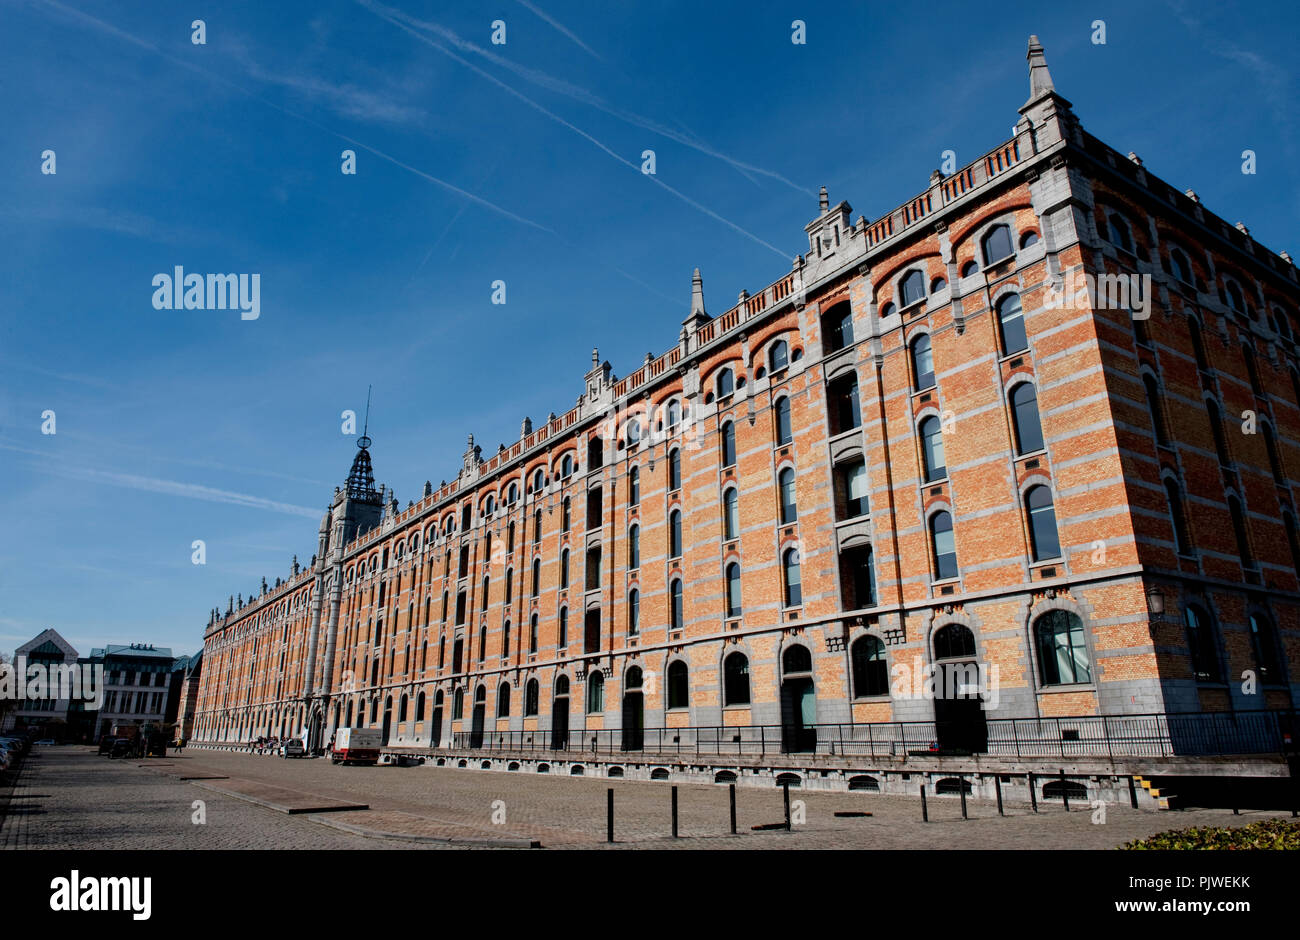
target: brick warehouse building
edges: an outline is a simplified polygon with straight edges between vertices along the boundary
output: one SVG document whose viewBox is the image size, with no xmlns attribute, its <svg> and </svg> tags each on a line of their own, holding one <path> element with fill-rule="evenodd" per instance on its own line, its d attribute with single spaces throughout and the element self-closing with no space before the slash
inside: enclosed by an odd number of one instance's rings
<svg viewBox="0 0 1300 940">
<path fill-rule="evenodd" d="M 193 742 L 217 745 L 302 733 L 319 748 L 340 725 L 382 726 L 389 748 L 658 751 L 893 755 L 911 749 L 1034 756 L 1192 753 L 1276 750 L 1300 686 L 1300 544 L 1290 472 L 1300 473 L 1300 373 L 1297 269 L 1235 227 L 1087 133 L 1053 85 L 1037 38 L 1029 40 L 1030 93 L 1012 139 L 874 222 L 823 196 L 803 253 L 786 276 L 713 318 L 706 312 L 698 270 L 676 345 L 620 380 L 594 352 L 579 402 L 485 459 L 472 437 L 456 478 L 404 509 L 374 481 L 367 436 L 320 526 L 317 556 L 287 581 L 209 618 Z M 1095 298 L 1078 286 L 1083 275 L 1099 280 Z"/>
</svg>

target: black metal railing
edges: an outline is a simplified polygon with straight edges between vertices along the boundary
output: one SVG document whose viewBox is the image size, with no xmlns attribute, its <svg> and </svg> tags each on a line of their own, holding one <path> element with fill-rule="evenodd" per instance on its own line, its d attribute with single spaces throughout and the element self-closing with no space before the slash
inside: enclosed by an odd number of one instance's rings
<svg viewBox="0 0 1300 940">
<path fill-rule="evenodd" d="M 1015 758 L 1221 756 L 1290 752 L 1299 726 L 1294 710 L 994 719 L 973 723 L 924 721 L 826 724 L 797 727 L 776 725 L 663 727 L 626 731 L 621 729 L 517 730 L 458 731 L 451 735 L 453 747 L 506 751 L 565 751 L 577 754 L 615 754 L 627 752 L 753 756 L 781 753 L 805 753 L 859 757 L 886 757 L 920 753 L 978 753 Z"/>
</svg>

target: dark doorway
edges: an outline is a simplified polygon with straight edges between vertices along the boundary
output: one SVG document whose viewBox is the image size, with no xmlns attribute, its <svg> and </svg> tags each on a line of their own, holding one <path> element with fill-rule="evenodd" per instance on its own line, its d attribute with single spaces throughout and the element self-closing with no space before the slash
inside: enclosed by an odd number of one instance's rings
<svg viewBox="0 0 1300 940">
<path fill-rule="evenodd" d="M 431 746 L 436 748 L 441 746 L 441 732 L 442 728 L 444 695 L 441 689 L 436 694 L 431 727 Z"/>
<path fill-rule="evenodd" d="M 782 739 L 783 750 L 787 752 L 812 752 L 816 750 L 816 697 L 812 669 L 811 655 L 805 646 L 796 645 L 788 648 L 782 656 L 783 678 L 781 689 Z"/>
<path fill-rule="evenodd" d="M 314 751 L 322 747 L 322 716 L 320 711 L 313 712 L 309 735 L 308 750 Z"/>
<path fill-rule="evenodd" d="M 469 747 L 474 748 L 481 748 L 483 744 L 486 703 L 486 691 L 484 686 L 480 685 L 476 690 L 473 707 Z"/>
<path fill-rule="evenodd" d="M 644 703 L 642 689 L 642 674 L 639 667 L 631 667 L 626 674 L 622 708 L 621 748 L 625 751 L 638 751 L 644 747 Z"/>
<path fill-rule="evenodd" d="M 987 721 L 980 692 L 981 680 L 973 633 L 963 624 L 947 624 L 934 633 L 933 643 L 935 678 L 935 719 L 937 743 L 940 750 L 978 753 L 987 751 L 988 737 Z"/>
<path fill-rule="evenodd" d="M 560 676 L 556 683 L 551 725 L 551 750 L 566 750 L 568 745 L 569 727 L 569 681 L 567 676 Z"/>
</svg>

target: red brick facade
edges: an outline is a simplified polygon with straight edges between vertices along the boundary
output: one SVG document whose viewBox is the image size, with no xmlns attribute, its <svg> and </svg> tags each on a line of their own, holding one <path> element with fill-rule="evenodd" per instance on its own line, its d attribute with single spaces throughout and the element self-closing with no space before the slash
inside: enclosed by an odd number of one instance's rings
<svg viewBox="0 0 1300 940">
<path fill-rule="evenodd" d="M 1290 708 L 1300 672 L 1299 553 L 1290 471 L 1300 472 L 1296 268 L 1083 131 L 1031 45 L 1031 93 L 1013 139 L 877 221 L 851 220 L 849 204 L 823 205 L 791 273 L 715 318 L 705 313 L 699 281 L 676 347 L 619 380 L 595 357 L 580 404 L 485 460 L 471 442 L 458 477 L 404 510 L 352 485 L 336 494 L 311 569 L 208 624 L 193 740 L 225 743 L 305 732 L 318 745 L 339 725 L 384 725 L 392 746 L 476 743 L 492 734 L 650 730 L 934 720 L 937 703 L 912 681 L 937 660 L 978 662 L 988 718 Z M 1148 320 L 1069 287 L 1083 275 L 1150 275 Z M 1224 415 L 1217 447 L 1207 400 Z M 798 553 L 798 597 L 787 564 Z"/>
</svg>

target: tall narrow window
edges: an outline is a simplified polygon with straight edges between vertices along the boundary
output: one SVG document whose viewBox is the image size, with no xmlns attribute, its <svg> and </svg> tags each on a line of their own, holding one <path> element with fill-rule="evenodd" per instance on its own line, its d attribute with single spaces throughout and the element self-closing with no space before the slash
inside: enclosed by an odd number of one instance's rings
<svg viewBox="0 0 1300 940">
<path fill-rule="evenodd" d="M 778 445 L 785 445 L 791 443 L 792 439 L 791 412 L 790 398 L 784 397 L 778 400 L 775 405 L 776 441 Z"/>
<path fill-rule="evenodd" d="M 562 608 L 559 612 L 558 645 L 561 650 L 567 648 L 568 632 L 568 612 L 567 608 Z"/>
<path fill-rule="evenodd" d="M 604 678 L 601 672 L 592 670 L 588 675 L 586 683 L 586 714 L 601 714 L 604 710 Z"/>
<path fill-rule="evenodd" d="M 1160 403 L 1161 401 L 1157 384 L 1153 376 L 1148 373 L 1142 376 L 1142 380 L 1146 402 L 1152 425 L 1157 443 L 1162 444 L 1168 443 Z"/>
<path fill-rule="evenodd" d="M 667 673 L 667 708 L 672 709 L 685 709 L 689 707 L 688 681 L 688 670 L 685 662 L 681 660 L 675 660 L 669 665 Z"/>
<path fill-rule="evenodd" d="M 1028 344 L 1021 300 L 1018 294 L 1010 294 L 1001 299 L 997 306 L 999 331 L 1004 355 L 1008 356 L 1028 349 Z"/>
<path fill-rule="evenodd" d="M 534 559 L 532 567 L 531 590 L 531 596 L 535 598 L 539 596 L 540 588 L 540 577 L 541 563 L 540 559 Z"/>
<path fill-rule="evenodd" d="M 1244 568 L 1252 569 L 1256 567 L 1250 547 L 1245 517 L 1241 504 L 1235 495 L 1228 495 L 1227 502 L 1241 563 Z"/>
<path fill-rule="evenodd" d="M 831 429 L 832 436 L 860 427 L 861 415 L 856 372 L 835 379 L 828 384 L 827 389 Z"/>
<path fill-rule="evenodd" d="M 1184 616 L 1187 632 L 1192 669 L 1196 678 L 1201 681 L 1219 681 L 1220 673 L 1217 649 L 1217 640 L 1214 634 L 1213 626 L 1205 612 L 1197 605 L 1190 605 L 1185 608 Z"/>
<path fill-rule="evenodd" d="M 1036 562 L 1059 557 L 1061 552 L 1052 497 L 1049 488 L 1043 485 L 1038 485 L 1030 488 L 1026 493 L 1025 500 L 1029 524 L 1032 557 Z"/>
<path fill-rule="evenodd" d="M 730 541 L 738 538 L 739 532 L 738 497 L 738 490 L 732 486 L 726 490 L 723 497 L 724 509 L 724 540 Z"/>
<path fill-rule="evenodd" d="M 735 426 L 733 422 L 728 421 L 721 427 L 721 439 L 722 461 L 723 467 L 729 467 L 736 464 L 736 451 Z"/>
<path fill-rule="evenodd" d="M 530 679 L 526 685 L 525 690 L 524 715 L 528 717 L 533 717 L 537 715 L 539 710 L 539 684 L 537 679 Z"/>
<path fill-rule="evenodd" d="M 639 526 L 634 524 L 629 528 L 628 545 L 628 565 L 629 569 L 637 569 L 640 565 L 639 540 Z"/>
<path fill-rule="evenodd" d="M 1179 248 L 1173 248 L 1170 253 L 1171 263 L 1172 268 L 1175 275 L 1179 280 L 1187 284 L 1192 284 L 1194 281 L 1189 262 L 1186 255 Z"/>
<path fill-rule="evenodd" d="M 1012 242 L 1009 227 L 1004 224 L 999 224 L 990 229 L 983 237 L 981 241 L 984 263 L 986 267 L 1004 259 L 1013 254 Z"/>
<path fill-rule="evenodd" d="M 1012 390 L 1011 397 L 1013 426 L 1017 455 L 1023 455 L 1043 450 L 1044 445 L 1035 387 L 1032 383 L 1024 382 L 1019 384 Z"/>
<path fill-rule="evenodd" d="M 724 662 L 724 706 L 746 705 L 750 704 L 750 690 L 749 667 L 748 658 L 743 654 L 736 651 L 727 656 Z"/>
<path fill-rule="evenodd" d="M 868 635 L 861 637 L 852 644 L 851 655 L 853 694 L 855 698 L 885 695 L 889 692 L 888 672 L 884 645 L 878 637 Z"/>
<path fill-rule="evenodd" d="M 1253 392 L 1257 397 L 1261 397 L 1265 394 L 1262 386 L 1255 356 L 1252 350 L 1247 346 L 1243 346 L 1242 350 L 1244 362 L 1248 377 Z"/>
<path fill-rule="evenodd" d="M 683 628 L 684 621 L 682 580 L 675 578 L 670 583 L 670 625 L 672 630 L 678 631 Z"/>
<path fill-rule="evenodd" d="M 1266 424 L 1262 424 L 1261 429 L 1272 473 L 1276 483 L 1284 486 L 1287 479 L 1285 471 L 1272 429 Z"/>
<path fill-rule="evenodd" d="M 1053 685 L 1091 682 L 1090 662 L 1085 639 L 1082 620 L 1070 611 L 1057 609 L 1049 611 L 1038 618 L 1035 625 L 1039 654 L 1041 678 L 1043 685 Z"/>
<path fill-rule="evenodd" d="M 1108 229 L 1109 239 L 1113 245 L 1129 253 L 1133 253 L 1133 245 L 1127 223 L 1117 214 L 1111 213 L 1108 218 Z"/>
<path fill-rule="evenodd" d="M 668 461 L 668 485 L 669 491 L 675 491 L 681 489 L 681 469 L 680 450 L 675 448 L 669 452 Z"/>
<path fill-rule="evenodd" d="M 794 547 L 786 550 L 783 556 L 783 575 L 785 599 L 786 608 L 798 607 L 802 605 L 801 573 L 801 563 L 799 551 Z"/>
<path fill-rule="evenodd" d="M 533 543 L 536 544 L 540 542 L 542 529 L 542 510 L 538 509 L 534 511 L 533 530 Z"/>
<path fill-rule="evenodd" d="M 726 580 L 726 615 L 728 619 L 741 617 L 741 592 L 740 565 L 734 562 L 726 566 L 725 576 Z"/>
<path fill-rule="evenodd" d="M 629 502 L 630 506 L 638 506 L 640 498 L 639 473 L 639 468 L 634 466 L 629 471 L 628 477 L 629 481 Z"/>
<path fill-rule="evenodd" d="M 682 532 L 681 511 L 673 509 L 669 517 L 669 558 L 680 558 L 682 554 Z"/>
<path fill-rule="evenodd" d="M 716 394 L 719 399 L 728 397 L 734 393 L 734 376 L 733 371 L 729 368 L 724 368 L 718 375 L 716 381 Z"/>
<path fill-rule="evenodd" d="M 911 343 L 911 355 L 915 381 L 915 391 L 922 391 L 932 388 L 936 385 L 930 336 L 922 333 Z"/>
<path fill-rule="evenodd" d="M 508 717 L 510 713 L 510 686 L 508 682 L 503 682 L 498 686 L 497 705 L 497 711 L 496 713 L 498 718 Z"/>
<path fill-rule="evenodd" d="M 795 490 L 795 476 L 793 468 L 787 467 L 780 471 L 778 478 L 780 517 L 781 524 L 789 524 L 797 521 L 797 512 Z"/>
<path fill-rule="evenodd" d="M 628 618 L 628 632 L 629 636 L 634 636 L 638 635 L 639 629 L 639 591 L 635 588 L 629 591 L 627 604 Z"/>
<path fill-rule="evenodd" d="M 560 572 L 559 585 L 562 590 L 569 586 L 569 563 L 570 553 L 568 548 L 562 550 L 560 557 Z"/>
<path fill-rule="evenodd" d="M 955 549 L 955 541 L 951 515 L 945 511 L 938 511 L 930 518 L 930 526 L 935 575 L 937 580 L 956 578 L 959 574 Z"/>
<path fill-rule="evenodd" d="M 1252 643 L 1261 683 L 1268 684 L 1275 684 L 1282 681 L 1282 675 L 1278 653 L 1278 646 L 1271 619 L 1259 613 L 1250 613 L 1249 621 Z"/>
<path fill-rule="evenodd" d="M 566 533 L 570 532 L 572 519 L 571 516 L 571 497 L 565 497 L 562 504 L 562 532 Z"/>
<path fill-rule="evenodd" d="M 1221 465 L 1225 467 L 1233 466 L 1222 424 L 1220 412 L 1216 403 L 1212 401 L 1206 401 L 1206 408 L 1209 418 L 1217 455 Z"/>
<path fill-rule="evenodd" d="M 1290 512 L 1284 512 L 1282 517 L 1292 558 L 1293 568 L 1298 576 L 1300 576 L 1300 530 L 1298 530 L 1295 518 Z"/>
<path fill-rule="evenodd" d="M 867 473 L 865 463 L 859 460 L 839 468 L 844 502 L 844 514 L 841 518 L 855 518 L 869 513 L 869 499 Z"/>
<path fill-rule="evenodd" d="M 1167 477 L 1163 481 L 1166 492 L 1169 510 L 1174 529 L 1176 552 L 1181 555 L 1190 555 L 1192 551 L 1180 494 L 1177 482 L 1173 478 Z"/>
<path fill-rule="evenodd" d="M 845 348 L 854 342 L 851 306 L 847 300 L 834 305 L 831 309 L 822 315 L 821 322 L 823 337 L 824 352 L 828 354 Z"/>
<path fill-rule="evenodd" d="M 941 424 L 937 416 L 931 415 L 923 419 L 919 426 L 922 449 L 923 474 L 925 482 L 932 482 L 943 479 L 947 475 Z"/>
<path fill-rule="evenodd" d="M 537 614 L 533 614 L 530 619 L 529 636 L 529 653 L 536 653 L 538 649 L 538 635 L 539 619 Z"/>
</svg>

